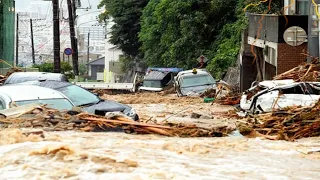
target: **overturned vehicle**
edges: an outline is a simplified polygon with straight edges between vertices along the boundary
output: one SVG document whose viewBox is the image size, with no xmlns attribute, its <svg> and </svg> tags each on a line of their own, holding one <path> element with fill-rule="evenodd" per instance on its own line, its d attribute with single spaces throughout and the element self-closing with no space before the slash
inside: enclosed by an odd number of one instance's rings
<svg viewBox="0 0 320 180">
<path fill-rule="evenodd" d="M 144 77 L 143 85 L 140 88 L 139 86 L 139 91 L 148 91 L 157 92 L 162 91 L 167 87 L 173 86 L 173 82 L 174 76 L 178 74 L 180 72 L 184 70 L 180 68 L 148 68 Z"/>
<path fill-rule="evenodd" d="M 251 113 L 257 114 L 261 113 L 270 112 L 277 109 L 281 109 L 293 106 L 310 106 L 319 101 L 320 95 L 320 82 L 295 82 L 292 80 L 277 80 L 275 81 L 265 81 L 261 82 L 256 85 L 245 91 L 241 98 L 240 105 L 241 109 Z"/>
</svg>

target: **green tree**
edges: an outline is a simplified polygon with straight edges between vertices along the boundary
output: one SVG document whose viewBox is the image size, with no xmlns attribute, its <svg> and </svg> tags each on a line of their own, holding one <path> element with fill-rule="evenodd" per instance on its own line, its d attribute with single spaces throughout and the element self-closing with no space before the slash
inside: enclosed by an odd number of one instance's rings
<svg viewBox="0 0 320 180">
<path fill-rule="evenodd" d="M 104 7 L 105 11 L 100 16 L 100 21 L 104 21 L 112 17 L 112 21 L 115 23 L 111 29 L 111 33 L 110 42 L 115 45 L 119 47 L 124 53 L 127 59 L 128 57 L 132 61 L 138 61 L 142 56 L 140 50 L 141 44 L 138 39 L 138 34 L 141 28 L 140 23 L 140 19 L 143 9 L 147 4 L 150 0 L 102 0 L 99 5 L 98 8 Z"/>
<path fill-rule="evenodd" d="M 41 63 L 43 64 L 38 64 L 31 66 L 34 68 L 38 68 L 40 72 L 54 72 L 54 64 L 52 63 Z M 66 74 L 68 78 L 74 78 L 74 75 L 72 71 L 73 68 L 72 67 L 68 62 L 61 62 L 61 73 Z"/>
<path fill-rule="evenodd" d="M 246 12 L 257 13 L 281 14 L 282 1 L 268 1 L 263 3 L 259 0 L 239 0 L 234 10 L 236 12 L 235 17 L 236 22 L 225 24 L 213 46 L 213 50 L 211 55 L 212 59 L 209 64 L 207 68 L 216 78 L 222 78 L 223 73 L 230 67 L 234 65 L 237 59 L 239 52 L 241 44 L 241 36 L 242 32 L 246 29 L 248 25 L 248 21 L 245 15 Z M 269 2 L 271 2 L 270 5 L 270 12 L 269 9 Z"/>
<path fill-rule="evenodd" d="M 176 66 L 186 68 L 190 68 L 195 66 L 197 58 L 201 55 L 210 55 L 210 51 L 212 50 L 214 43 L 223 27 L 223 25 L 234 21 L 234 8 L 237 1 L 233 0 L 226 1 L 222 0 L 150 0 L 142 15 L 142 28 L 139 36 L 142 43 L 142 50 L 144 53 L 144 60 L 148 65 L 165 66 Z"/>
<path fill-rule="evenodd" d="M 87 65 L 85 64 L 80 64 L 79 67 L 79 71 L 80 75 L 86 75 L 87 71 Z"/>
<path fill-rule="evenodd" d="M 218 36 L 212 47 L 212 51 L 210 53 L 211 60 L 208 64 L 207 69 L 217 78 L 221 78 L 224 73 L 229 67 L 234 65 L 236 61 L 240 50 L 241 42 L 241 35 L 243 31 L 247 28 L 248 22 L 247 18 L 245 16 L 244 6 L 248 3 L 243 0 L 239 0 L 237 4 L 238 5 L 233 8 L 236 13 L 234 18 L 235 22 L 226 24 L 224 25 L 222 30 Z"/>
<path fill-rule="evenodd" d="M 270 1 L 270 0 L 265 2 L 261 2 L 261 0 L 241 0 L 238 2 L 244 6 L 240 7 L 247 12 L 256 13 L 278 14 L 282 14 L 283 1 L 281 0 L 274 0 Z M 269 4 L 270 6 L 270 12 L 269 9 Z"/>
</svg>

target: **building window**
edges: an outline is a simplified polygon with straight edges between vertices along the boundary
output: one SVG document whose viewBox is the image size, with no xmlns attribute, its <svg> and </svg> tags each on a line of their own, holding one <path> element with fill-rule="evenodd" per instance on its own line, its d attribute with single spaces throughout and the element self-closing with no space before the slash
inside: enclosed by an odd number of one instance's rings
<svg viewBox="0 0 320 180">
<path fill-rule="evenodd" d="M 296 14 L 303 15 L 308 15 L 309 13 L 308 0 L 297 0 L 296 3 Z"/>
</svg>

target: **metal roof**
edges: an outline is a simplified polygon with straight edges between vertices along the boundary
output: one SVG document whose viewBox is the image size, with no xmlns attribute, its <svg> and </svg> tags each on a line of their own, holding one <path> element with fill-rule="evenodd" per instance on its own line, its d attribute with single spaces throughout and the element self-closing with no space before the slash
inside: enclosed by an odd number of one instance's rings
<svg viewBox="0 0 320 180">
<path fill-rule="evenodd" d="M 147 74 L 144 78 L 144 80 L 161 80 L 168 74 L 170 73 L 168 72 L 163 72 L 155 71 L 151 71 L 151 72 Z"/>
<path fill-rule="evenodd" d="M 105 63 L 105 57 L 101 57 L 101 58 L 95 60 L 88 63 L 88 65 L 103 65 L 104 67 Z"/>
</svg>

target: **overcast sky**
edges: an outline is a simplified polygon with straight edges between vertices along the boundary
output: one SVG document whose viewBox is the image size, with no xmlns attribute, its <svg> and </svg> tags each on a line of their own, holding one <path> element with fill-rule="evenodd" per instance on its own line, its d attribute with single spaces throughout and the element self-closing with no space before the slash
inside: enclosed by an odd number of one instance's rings
<svg viewBox="0 0 320 180">
<path fill-rule="evenodd" d="M 26 12 L 39 11 L 42 13 L 46 13 L 48 9 L 48 6 L 51 5 L 51 1 L 33 0 L 16 0 L 16 8 L 17 12 Z M 100 0 L 81 0 L 82 7 L 88 7 L 91 3 L 92 9 L 97 9 L 97 5 L 99 4 Z M 60 5 L 62 4 L 66 4 L 66 0 L 60 0 Z"/>
<path fill-rule="evenodd" d="M 45 15 L 52 14 L 52 5 L 51 1 L 35 0 L 16 0 L 16 11 L 19 12 L 40 12 L 41 15 Z M 88 5 L 91 5 L 91 10 L 87 11 L 83 9 L 78 9 L 77 12 L 78 17 L 79 17 L 77 21 L 78 23 L 79 24 L 88 23 L 83 25 L 97 24 L 96 20 L 95 22 L 96 17 L 102 12 L 99 10 L 97 10 L 97 5 L 99 4 L 100 0 L 81 0 L 81 8 L 86 8 L 90 6 Z M 67 0 L 59 0 L 60 5 L 64 10 L 64 18 L 68 18 L 67 11 Z"/>
</svg>

